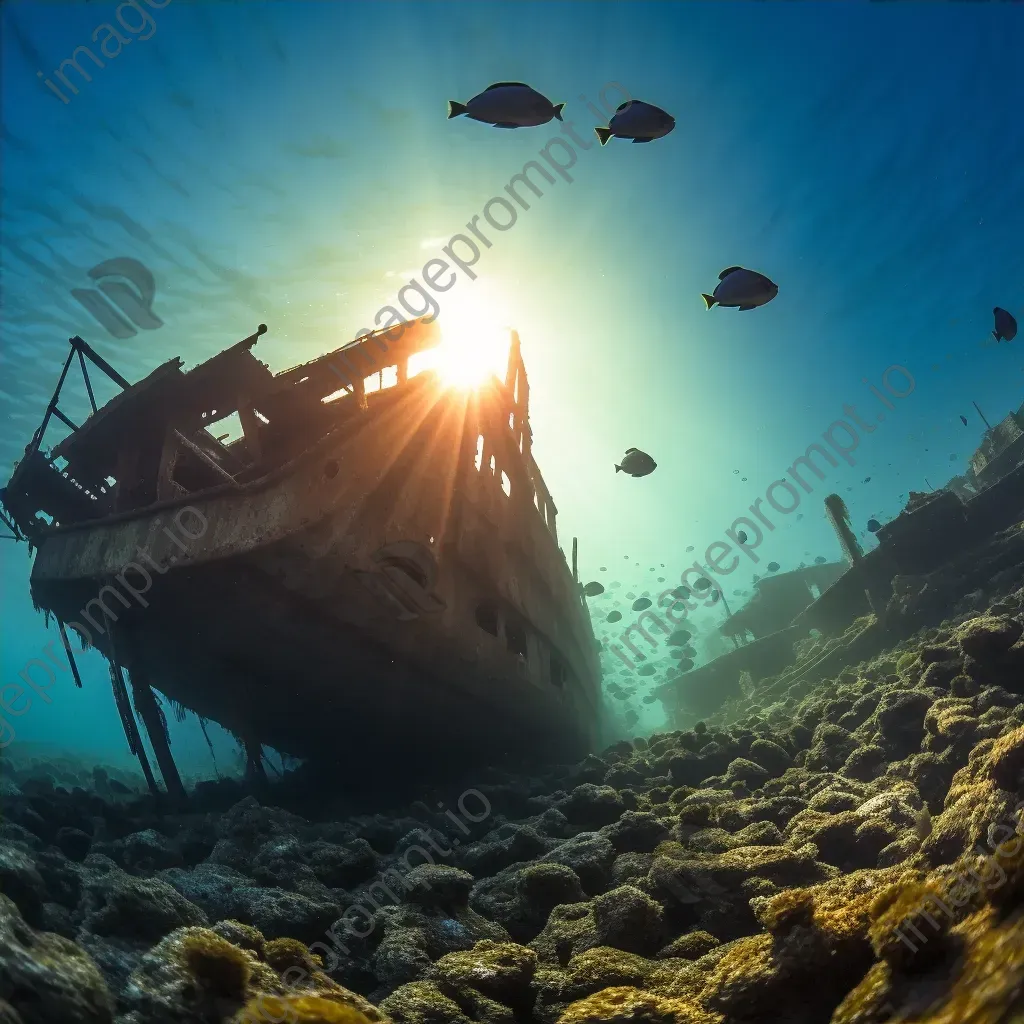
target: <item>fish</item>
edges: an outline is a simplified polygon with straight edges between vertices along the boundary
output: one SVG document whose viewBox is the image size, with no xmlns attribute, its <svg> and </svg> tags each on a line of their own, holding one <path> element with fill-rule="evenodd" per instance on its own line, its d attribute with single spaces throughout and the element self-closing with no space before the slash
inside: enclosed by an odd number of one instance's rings
<svg viewBox="0 0 1024 1024">
<path fill-rule="evenodd" d="M 637 611 L 641 611 L 650 607 L 652 603 L 650 599 L 644 597 L 640 597 L 632 604 L 632 610 Z"/>
<path fill-rule="evenodd" d="M 814 560 L 815 564 L 825 564 L 827 560 L 824 556 L 816 556 Z"/>
<path fill-rule="evenodd" d="M 678 600 L 685 601 L 691 596 L 690 590 L 685 587 L 682 586 L 674 588 L 671 592 L 672 596 Z"/>
<path fill-rule="evenodd" d="M 780 564 L 774 561 L 769 563 L 766 567 L 768 571 L 773 573 L 778 571 L 780 568 Z"/>
<path fill-rule="evenodd" d="M 659 699 L 653 694 L 649 694 L 642 698 L 642 703 L 646 704 L 650 704 L 654 702 Z"/>
<path fill-rule="evenodd" d="M 624 721 L 628 728 L 638 723 L 639 718 L 638 713 L 634 710 L 629 710 L 624 717 Z"/>
<path fill-rule="evenodd" d="M 592 581 L 584 586 L 583 591 L 584 595 L 588 597 L 594 597 L 604 593 L 605 589 L 603 585 L 596 581 Z"/>
<path fill-rule="evenodd" d="M 625 472 L 632 477 L 639 478 L 650 474 L 658 467 L 651 456 L 635 448 L 629 448 L 626 452 L 620 463 L 615 465 L 616 473 Z"/>
<path fill-rule="evenodd" d="M 694 666 L 694 662 L 689 659 L 682 659 L 678 664 L 679 669 L 684 672 L 690 671 Z"/>
<path fill-rule="evenodd" d="M 961 414 L 959 418 L 964 426 L 968 426 L 968 421 L 966 417 Z"/>
<path fill-rule="evenodd" d="M 599 571 L 605 572 L 606 570 L 607 572 L 607 567 L 601 566 L 603 567 L 599 567 Z"/>
<path fill-rule="evenodd" d="M 643 666 L 638 669 L 637 674 L 641 676 L 650 676 L 656 673 L 655 665 L 648 664 Z"/>
<path fill-rule="evenodd" d="M 867 525 L 867 530 L 872 533 L 877 533 L 881 528 L 880 522 L 876 519 L 873 518 L 868 520 Z"/>
<path fill-rule="evenodd" d="M 740 544 L 745 544 L 748 538 L 744 531 L 739 531 L 737 534 L 737 539 Z"/>
<path fill-rule="evenodd" d="M 868 476 L 863 481 L 865 484 L 870 482 L 872 477 Z"/>
<path fill-rule="evenodd" d="M 684 629 L 675 631 L 668 637 L 667 644 L 670 646 L 680 646 L 684 645 L 691 639 L 692 635 L 689 631 Z"/>
<path fill-rule="evenodd" d="M 564 103 L 554 104 L 527 84 L 518 82 L 499 82 L 491 85 L 485 90 L 464 104 L 456 101 L 448 101 L 448 120 L 464 114 L 469 118 L 501 128 L 510 129 L 543 125 L 554 118 L 561 122 Z"/>
<path fill-rule="evenodd" d="M 641 100 L 629 100 L 619 105 L 606 128 L 596 127 L 595 133 L 603 147 L 613 137 L 632 140 L 633 144 L 650 142 L 671 133 L 675 126 L 675 119 L 665 111 L 658 107 Z"/>
<path fill-rule="evenodd" d="M 624 700 L 628 699 L 629 695 L 627 692 L 619 690 L 614 693 L 615 698 L 619 700 Z"/>
<path fill-rule="evenodd" d="M 999 307 L 994 307 L 993 312 L 995 324 L 995 329 L 992 333 L 997 343 L 1004 340 L 1008 342 L 1012 341 L 1015 337 L 1017 333 L 1017 323 L 1015 318 L 1006 310 Z"/>
<path fill-rule="evenodd" d="M 690 545 L 685 549 L 687 554 L 694 550 L 694 546 Z"/>
<path fill-rule="evenodd" d="M 608 622 L 611 623 L 617 622 L 621 620 L 622 616 L 621 612 L 617 611 L 613 611 L 608 614 L 607 619 Z"/>
<path fill-rule="evenodd" d="M 725 269 L 719 276 L 719 283 L 712 294 L 702 293 L 708 311 L 715 305 L 726 307 L 735 307 L 741 310 L 749 310 L 765 304 L 775 298 L 778 293 L 778 286 L 765 276 L 757 272 L 736 266 Z"/>
<path fill-rule="evenodd" d="M 693 587 L 694 591 L 705 591 L 711 588 L 712 584 L 710 580 L 705 577 L 700 577 L 695 583 Z"/>
</svg>

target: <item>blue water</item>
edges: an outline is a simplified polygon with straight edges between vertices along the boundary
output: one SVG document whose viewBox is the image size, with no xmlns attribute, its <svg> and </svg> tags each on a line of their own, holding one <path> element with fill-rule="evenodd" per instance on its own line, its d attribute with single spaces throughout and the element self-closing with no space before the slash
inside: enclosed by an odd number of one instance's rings
<svg viewBox="0 0 1024 1024">
<path fill-rule="evenodd" d="M 867 518 L 895 516 L 909 493 L 961 474 L 984 429 L 973 402 L 995 423 L 1024 400 L 1020 342 L 996 347 L 989 336 L 995 304 L 1024 317 L 1024 75 L 1024 6 L 1010 3 L 364 4 L 302 3 L 45 4 L 12 0 L 3 5 L 3 168 L 0 476 L 18 459 L 42 416 L 71 335 L 80 334 L 133 381 L 176 354 L 189 366 L 268 323 L 256 354 L 277 371 L 351 339 L 456 232 L 563 128 L 558 123 L 510 132 L 446 116 L 447 100 L 466 101 L 493 81 L 526 81 L 564 108 L 575 162 L 518 219 L 440 301 L 441 320 L 481 309 L 519 329 L 530 377 L 535 453 L 556 499 L 561 537 L 579 537 L 581 573 L 610 587 L 594 607 L 597 630 L 611 643 L 617 634 L 603 623 L 614 593 L 658 596 L 781 476 L 852 405 L 865 424 L 855 450 L 764 537 L 757 567 L 748 559 L 722 584 L 735 609 L 769 559 L 787 568 L 840 553 L 820 503 L 831 489 L 842 494 L 865 544 Z M 18 738 L 95 751 L 124 751 L 102 661 L 84 655 L 82 692 L 65 675 L 14 722 Z M 158 327 L 117 339 L 70 295 L 102 261 L 129 256 L 153 272 Z M 2 681 L 9 684 L 55 635 L 30 607 L 26 547 L 2 541 Z M 593 112 L 603 92 L 611 110 L 625 94 L 660 105 L 677 117 L 676 131 L 651 145 L 595 144 Z M 752 312 L 703 308 L 722 268 L 738 264 L 763 271 L 780 285 L 777 300 Z M 90 40 L 108 41 L 103 65 L 58 98 L 56 68 Z M 211 771 L 206 745 L 192 720 L 171 724 L 174 747 L 187 770 Z M 914 389 L 887 409 L 872 392 L 892 365 L 910 373 Z M 611 470 L 631 445 L 652 453 L 660 468 L 640 481 Z M 60 406 L 77 423 L 89 413 L 84 389 L 73 386 Z M 714 606 L 693 617 L 706 632 L 724 613 Z M 102 26 L 115 20 L 121 9 L 121 51 Z M 640 728 L 659 724 L 658 704 L 644 707 Z M 700 658 L 714 656 L 722 641 L 704 640 Z M 225 759 L 232 742 L 212 731 Z"/>
</svg>

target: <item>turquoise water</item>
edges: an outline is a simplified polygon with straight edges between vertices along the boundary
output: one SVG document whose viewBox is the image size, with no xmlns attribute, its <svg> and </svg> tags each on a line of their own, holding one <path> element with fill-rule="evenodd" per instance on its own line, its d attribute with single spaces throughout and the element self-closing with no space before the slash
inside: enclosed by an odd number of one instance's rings
<svg viewBox="0 0 1024 1024">
<path fill-rule="evenodd" d="M 475 317 L 518 328 L 530 377 L 535 452 L 558 506 L 561 538 L 579 537 L 581 574 L 609 588 L 592 606 L 599 635 L 617 641 L 602 619 L 615 606 L 631 620 L 627 595 L 658 597 L 837 420 L 864 421 L 856 447 L 763 536 L 757 565 L 746 558 L 722 584 L 734 611 L 769 560 L 786 569 L 840 552 L 821 505 L 829 490 L 842 494 L 867 548 L 866 520 L 895 516 L 909 493 L 961 474 L 984 429 L 972 402 L 994 423 L 1023 402 L 1021 343 L 995 346 L 988 335 L 995 304 L 1024 317 L 1024 80 L 1021 75 L 1024 7 L 1008 3 L 363 4 L 282 2 L 125 4 L 8 2 L 3 16 L 3 169 L 0 475 L 5 477 L 42 417 L 72 334 L 80 334 L 132 381 L 177 354 L 190 366 L 268 323 L 256 354 L 277 371 L 349 340 L 557 134 L 567 170 L 538 197 L 439 301 L 441 324 Z M 83 657 L 84 690 L 61 675 L 49 706 L 39 701 L 15 722 L 18 738 L 100 751 L 124 748 L 102 661 Z M 153 272 L 158 327 L 116 338 L 71 296 L 98 263 L 128 256 Z M 0 679 L 10 683 L 55 635 L 30 606 L 26 546 L 0 541 L 2 596 Z M 564 108 L 566 122 L 507 132 L 445 113 L 497 81 L 526 81 Z M 658 104 L 677 118 L 674 133 L 649 145 L 597 144 L 592 131 L 603 91 L 611 111 L 625 95 Z M 737 264 L 763 271 L 780 286 L 775 301 L 750 313 L 703 306 L 722 269 Z M 94 39 L 107 44 L 102 69 L 83 59 L 92 80 L 55 94 L 61 62 Z M 192 720 L 170 726 L 182 767 L 211 768 L 205 742 Z M 631 480 L 611 467 L 633 445 L 659 462 L 653 476 Z M 725 614 L 715 605 L 697 612 L 699 661 L 725 648 L 706 634 Z M 60 406 L 77 423 L 89 413 L 85 390 L 74 387 Z M 892 388 L 910 392 L 887 408 L 872 392 L 893 365 Z M 644 706 L 640 729 L 658 725 L 660 704 Z M 121 10 L 120 45 L 105 29 Z M 214 729 L 217 747 L 229 760 L 232 743 Z M 606 649 L 609 673 L 623 667 Z"/>
</svg>

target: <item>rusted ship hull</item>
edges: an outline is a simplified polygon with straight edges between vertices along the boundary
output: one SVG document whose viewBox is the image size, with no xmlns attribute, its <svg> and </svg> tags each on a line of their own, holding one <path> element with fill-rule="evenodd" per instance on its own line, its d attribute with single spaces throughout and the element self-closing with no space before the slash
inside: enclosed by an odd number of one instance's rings
<svg viewBox="0 0 1024 1024">
<path fill-rule="evenodd" d="M 430 373 L 362 398 L 365 412 L 346 416 L 298 456 L 251 480 L 242 474 L 219 485 L 83 522 L 56 526 L 40 537 L 32 578 L 33 599 L 130 673 L 133 687 L 151 686 L 248 741 L 298 755 L 371 767 L 382 759 L 422 755 L 434 766 L 532 751 L 545 757 L 574 758 L 591 749 L 600 723 L 599 667 L 596 644 L 579 587 L 557 544 L 553 505 L 530 455 L 524 383 L 511 389 L 497 381 L 473 394 L 447 389 Z"/>
</svg>

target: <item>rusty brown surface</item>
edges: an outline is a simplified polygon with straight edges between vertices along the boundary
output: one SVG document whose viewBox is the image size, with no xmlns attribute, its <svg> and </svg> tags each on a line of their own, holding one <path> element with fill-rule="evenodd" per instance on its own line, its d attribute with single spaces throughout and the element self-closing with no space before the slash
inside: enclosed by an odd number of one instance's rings
<svg viewBox="0 0 1024 1024">
<path fill-rule="evenodd" d="M 254 413 L 243 418 L 247 436 L 225 448 L 193 423 L 202 403 L 191 403 L 192 424 L 173 417 L 184 435 L 235 476 L 186 493 L 174 476 L 195 452 L 161 434 L 154 453 L 121 443 L 122 473 L 143 477 L 150 465 L 152 501 L 89 523 L 65 523 L 42 538 L 31 581 L 36 604 L 84 626 L 102 651 L 107 640 L 80 621 L 101 586 L 125 578 L 127 565 L 148 566 L 145 605 L 105 599 L 117 616 L 124 662 L 174 699 L 236 731 L 295 754 L 340 755 L 338 736 L 347 734 L 347 754 L 362 756 L 385 736 L 389 747 L 447 744 L 446 750 L 493 755 L 518 746 L 576 757 L 593 743 L 599 712 L 599 662 L 588 613 L 556 542 L 554 504 L 530 451 L 527 378 L 516 342 L 506 378 L 470 393 L 448 389 L 430 372 L 364 396 L 353 391 L 323 403 L 341 384 L 319 359 L 277 377 L 261 399 L 249 380 L 233 402 Z M 194 540 L 167 533 L 175 519 L 207 525 Z M 387 354 L 405 362 L 417 342 L 413 337 Z M 495 614 L 498 636 L 478 624 Z M 255 410 L 271 421 L 254 428 Z M 202 375 L 220 386 L 221 372 Z M 212 384 L 206 399 L 222 401 Z"/>
</svg>

